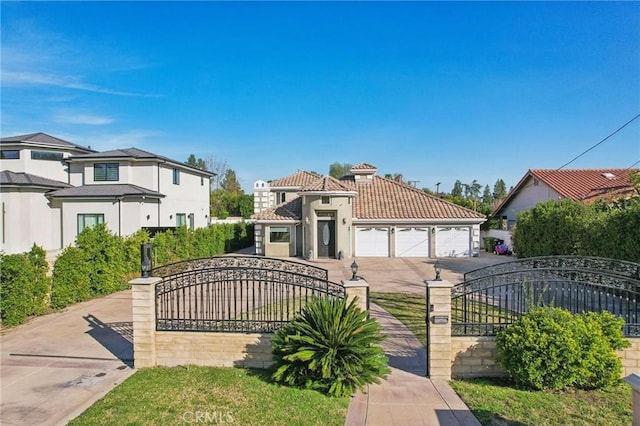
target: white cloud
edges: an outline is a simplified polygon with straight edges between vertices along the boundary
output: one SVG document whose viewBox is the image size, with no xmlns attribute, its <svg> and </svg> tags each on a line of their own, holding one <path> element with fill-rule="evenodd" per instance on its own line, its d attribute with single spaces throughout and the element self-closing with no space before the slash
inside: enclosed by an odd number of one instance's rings
<svg viewBox="0 0 640 426">
<path fill-rule="evenodd" d="M 85 83 L 75 76 L 64 77 L 53 74 L 47 74 L 27 72 L 2 71 L 1 77 L 3 86 L 45 85 L 104 94 L 125 96 L 142 97 L 157 97 L 157 95 L 153 95 L 130 92 L 119 91 L 101 87 L 99 86 Z"/>
<path fill-rule="evenodd" d="M 74 124 L 97 125 L 104 125 L 113 123 L 114 119 L 110 117 L 91 114 L 81 113 L 75 113 L 71 111 L 64 111 L 66 112 L 61 112 L 54 115 L 53 120 L 58 123 Z"/>
</svg>

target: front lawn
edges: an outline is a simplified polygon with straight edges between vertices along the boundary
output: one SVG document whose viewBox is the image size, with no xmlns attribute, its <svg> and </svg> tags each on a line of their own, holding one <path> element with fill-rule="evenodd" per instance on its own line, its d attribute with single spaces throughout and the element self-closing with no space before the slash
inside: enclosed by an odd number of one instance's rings
<svg viewBox="0 0 640 426">
<path fill-rule="evenodd" d="M 108 425 L 121 424 L 154 425 L 215 424 L 259 425 L 344 425 L 350 398 L 331 398 L 314 391 L 289 388 L 272 383 L 266 371 L 235 368 L 209 368 L 192 366 L 169 368 L 160 367 L 140 370 L 70 423 L 70 425 Z"/>
<path fill-rule="evenodd" d="M 630 425 L 632 417 L 631 390 L 627 384 L 623 383 L 611 389 L 596 391 L 569 391 L 561 392 L 529 391 L 517 389 L 506 380 L 486 379 L 454 380 L 449 382 L 483 425 L 590 425 Z M 424 296 L 401 293 L 381 293 L 371 292 L 371 301 L 379 305 L 400 320 L 425 345 L 426 328 L 424 319 L 426 306 Z"/>
</svg>

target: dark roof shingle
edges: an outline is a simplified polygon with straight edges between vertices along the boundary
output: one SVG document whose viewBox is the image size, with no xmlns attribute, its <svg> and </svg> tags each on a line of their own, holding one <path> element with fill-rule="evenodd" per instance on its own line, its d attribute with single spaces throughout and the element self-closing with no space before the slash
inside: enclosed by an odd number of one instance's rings
<svg viewBox="0 0 640 426">
<path fill-rule="evenodd" d="M 5 170 L 0 173 L 0 185 L 15 186 L 25 186 L 49 188 L 55 189 L 58 188 L 69 188 L 73 186 L 60 181 L 54 180 L 39 176 L 21 172 L 16 172 Z"/>
<path fill-rule="evenodd" d="M 58 138 L 49 135 L 41 132 L 30 134 L 1 138 L 0 143 L 17 143 L 24 142 L 39 143 L 61 148 L 69 148 L 78 149 L 87 152 L 96 152 L 93 149 L 83 146 Z"/>
<path fill-rule="evenodd" d="M 166 197 L 164 195 L 158 192 L 134 185 L 130 184 L 106 184 L 102 185 L 87 185 L 76 187 L 67 188 L 52 192 L 48 195 L 52 197 L 110 197 L 133 196 L 146 196 L 158 198 Z"/>
</svg>

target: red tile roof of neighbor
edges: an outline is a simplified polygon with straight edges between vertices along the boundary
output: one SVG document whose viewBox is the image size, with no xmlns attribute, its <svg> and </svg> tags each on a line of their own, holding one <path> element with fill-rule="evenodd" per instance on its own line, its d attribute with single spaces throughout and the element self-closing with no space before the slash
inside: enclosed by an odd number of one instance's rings
<svg viewBox="0 0 640 426">
<path fill-rule="evenodd" d="M 631 180 L 631 173 L 638 173 L 638 169 L 569 169 L 557 170 L 533 169 L 528 172 L 533 176 L 546 184 L 564 197 L 574 199 L 572 200 L 589 202 L 609 195 L 627 195 L 635 190 Z"/>
<path fill-rule="evenodd" d="M 360 163 L 353 166 L 352 166 L 350 170 L 376 170 L 378 169 L 374 166 L 367 163 Z"/>
<path fill-rule="evenodd" d="M 334 192 L 353 191 L 357 192 L 352 206 L 354 219 L 396 219 L 400 220 L 413 219 L 419 220 L 430 219 L 477 219 L 479 223 L 486 217 L 477 212 L 446 201 L 426 193 L 408 184 L 377 176 L 370 182 L 356 183 L 353 179 L 346 178 L 339 181 L 330 177 L 321 177 L 315 176 L 315 181 L 301 188 L 301 192 L 310 191 L 319 191 Z M 259 220 L 290 220 L 294 218 L 300 221 L 302 214 L 301 197 L 292 200 L 276 207 L 257 213 L 253 217 Z M 299 173 L 277 181 L 293 182 L 292 176 L 299 176 Z"/>
</svg>

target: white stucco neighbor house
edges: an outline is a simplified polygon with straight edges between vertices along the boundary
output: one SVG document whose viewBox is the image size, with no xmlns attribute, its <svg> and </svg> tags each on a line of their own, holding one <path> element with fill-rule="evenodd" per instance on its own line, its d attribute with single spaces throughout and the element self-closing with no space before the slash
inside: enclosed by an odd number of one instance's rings
<svg viewBox="0 0 640 426">
<path fill-rule="evenodd" d="M 559 201 L 567 198 L 588 204 L 600 200 L 617 199 L 639 195 L 631 180 L 631 176 L 640 172 L 639 169 L 628 168 L 624 169 L 616 168 L 614 169 L 563 169 L 559 170 L 547 169 L 530 169 L 495 209 L 491 216 L 503 219 L 503 229 L 508 230 L 515 225 L 518 214 L 522 211 L 534 208 L 538 203 L 553 200 Z"/>
<path fill-rule="evenodd" d="M 2 250 L 7 254 L 28 251 L 34 243 L 54 252 L 72 244 L 83 228 L 104 222 L 110 230 L 118 235 L 129 235 L 142 228 L 187 226 L 195 229 L 209 224 L 209 184 L 213 174 L 165 157 L 135 148 L 99 152 L 41 133 L 0 139 L 1 169 L 0 177 Z"/>
<path fill-rule="evenodd" d="M 477 256 L 479 251 L 480 225 L 487 219 L 484 215 L 440 199 L 403 182 L 378 176 L 376 167 L 366 163 L 361 163 L 349 169 L 351 174 L 339 179 L 301 170 L 289 176 L 269 182 L 262 180 L 254 182 L 254 209 L 256 254 L 268 256 L 301 256 L 309 258 L 370 257 L 456 257 Z"/>
</svg>

